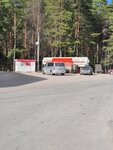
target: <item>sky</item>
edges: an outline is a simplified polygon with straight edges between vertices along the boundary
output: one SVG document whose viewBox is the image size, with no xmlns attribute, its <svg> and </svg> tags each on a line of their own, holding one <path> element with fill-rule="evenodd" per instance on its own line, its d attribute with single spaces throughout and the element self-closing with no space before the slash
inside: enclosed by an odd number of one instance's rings
<svg viewBox="0 0 113 150">
<path fill-rule="evenodd" d="M 107 0 L 109 5 L 110 2 L 111 3 L 112 0 Z"/>
</svg>

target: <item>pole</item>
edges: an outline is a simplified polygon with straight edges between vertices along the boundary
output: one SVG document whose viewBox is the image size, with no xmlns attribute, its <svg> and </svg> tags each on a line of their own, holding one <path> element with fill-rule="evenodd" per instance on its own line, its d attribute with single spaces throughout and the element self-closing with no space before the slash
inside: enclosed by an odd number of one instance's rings
<svg viewBox="0 0 113 150">
<path fill-rule="evenodd" d="M 106 51 L 105 53 L 105 74 L 107 72 L 107 68 L 106 57 Z"/>
<path fill-rule="evenodd" d="M 99 46 L 97 42 L 97 65 L 99 61 L 99 55 L 98 57 L 99 53 L 98 55 L 99 50 Z"/>
<path fill-rule="evenodd" d="M 38 31 L 37 35 L 38 33 L 37 38 L 37 43 L 36 41 L 37 49 L 37 56 L 36 60 L 37 64 L 37 72 L 39 72 L 39 55 L 40 43 L 38 42 L 40 42 L 39 38 L 40 40 L 40 35 Z"/>
<path fill-rule="evenodd" d="M 36 71 L 39 72 L 39 58 L 40 52 L 39 54 L 40 46 L 40 31 L 39 33 L 40 29 L 40 11 L 41 1 L 40 0 L 38 1 L 38 5 L 37 18 L 37 28 L 36 26 L 37 30 L 37 39 L 36 46 L 37 44 L 36 55 L 36 63 L 37 67 L 36 65 Z"/>
<path fill-rule="evenodd" d="M 15 56 L 16 42 L 16 0 L 12 1 L 14 2 L 14 43 L 13 50 L 14 48 L 13 59 L 13 71 L 15 71 Z"/>
</svg>

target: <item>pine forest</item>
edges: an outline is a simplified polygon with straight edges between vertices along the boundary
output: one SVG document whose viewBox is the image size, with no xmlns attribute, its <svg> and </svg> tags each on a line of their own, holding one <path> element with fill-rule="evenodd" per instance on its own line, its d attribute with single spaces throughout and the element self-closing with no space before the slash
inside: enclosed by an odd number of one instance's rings
<svg viewBox="0 0 113 150">
<path fill-rule="evenodd" d="M 44 57 L 76 57 L 88 57 L 92 66 L 96 64 L 102 64 L 103 67 L 107 69 L 113 66 L 113 1 L 111 4 L 107 4 L 107 0 L 0 0 L 0 70 L 13 70 L 13 60 L 21 58 L 28 59 L 36 59 L 37 55 L 38 55 L 40 63 Z M 37 42 L 39 42 L 39 54 L 37 54 Z"/>
</svg>

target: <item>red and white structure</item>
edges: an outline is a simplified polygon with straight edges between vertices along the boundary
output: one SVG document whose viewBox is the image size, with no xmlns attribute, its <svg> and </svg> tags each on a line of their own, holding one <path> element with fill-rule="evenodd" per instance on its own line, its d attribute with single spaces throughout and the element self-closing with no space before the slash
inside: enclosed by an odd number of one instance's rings
<svg viewBox="0 0 113 150">
<path fill-rule="evenodd" d="M 75 65 L 79 67 L 83 67 L 87 65 L 89 65 L 89 61 L 88 57 L 44 57 L 42 61 L 43 66 L 44 65 L 48 62 L 63 62 L 65 65 L 67 69 L 71 70 L 72 66 Z"/>
<path fill-rule="evenodd" d="M 35 72 L 35 71 L 36 65 L 35 67 L 36 63 L 36 60 L 34 59 L 15 59 L 15 71 L 18 72 Z"/>
</svg>

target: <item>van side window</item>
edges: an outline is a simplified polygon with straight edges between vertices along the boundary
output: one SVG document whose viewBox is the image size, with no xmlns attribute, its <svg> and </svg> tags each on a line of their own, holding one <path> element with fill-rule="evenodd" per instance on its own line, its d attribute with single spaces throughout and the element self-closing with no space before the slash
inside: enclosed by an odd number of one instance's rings
<svg viewBox="0 0 113 150">
<path fill-rule="evenodd" d="M 55 66 L 60 67 L 58 66 L 62 66 L 63 68 L 64 64 L 65 63 L 55 63 Z"/>
<path fill-rule="evenodd" d="M 53 63 L 48 63 L 49 68 L 50 67 L 53 66 Z"/>
</svg>

